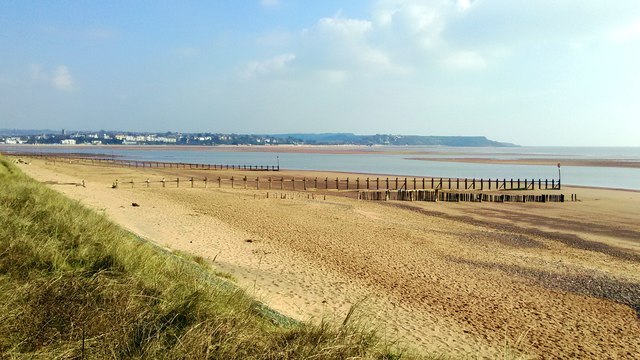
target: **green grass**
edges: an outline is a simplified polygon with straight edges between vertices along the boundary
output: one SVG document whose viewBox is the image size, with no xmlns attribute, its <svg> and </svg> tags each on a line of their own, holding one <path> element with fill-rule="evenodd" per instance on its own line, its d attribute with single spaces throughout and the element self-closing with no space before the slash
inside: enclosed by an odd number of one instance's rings
<svg viewBox="0 0 640 360">
<path fill-rule="evenodd" d="M 298 323 L 285 318 L 253 300 L 229 281 L 221 277 L 202 259 L 167 252 L 123 230 L 100 215 L 28 178 L 6 159 L 0 157 L 0 358 L 68 358 L 253 359 L 339 359 L 354 358 L 377 359 L 400 359 L 403 354 L 381 341 L 374 331 L 357 321 L 350 321 L 343 325 Z"/>
</svg>

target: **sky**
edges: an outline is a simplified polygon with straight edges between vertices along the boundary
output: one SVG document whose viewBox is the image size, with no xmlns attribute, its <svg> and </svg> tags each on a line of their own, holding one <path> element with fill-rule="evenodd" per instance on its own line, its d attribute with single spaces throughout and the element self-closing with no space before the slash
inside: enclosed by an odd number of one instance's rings
<svg viewBox="0 0 640 360">
<path fill-rule="evenodd" d="M 270 0 L 200 1 L 8 1 L 0 1 L 0 128 L 248 133 L 254 134 L 348 132 L 359 134 L 480 135 L 494 140 L 534 146 L 640 146 L 640 2 L 636 0 L 432 0 L 314 1 Z"/>
</svg>

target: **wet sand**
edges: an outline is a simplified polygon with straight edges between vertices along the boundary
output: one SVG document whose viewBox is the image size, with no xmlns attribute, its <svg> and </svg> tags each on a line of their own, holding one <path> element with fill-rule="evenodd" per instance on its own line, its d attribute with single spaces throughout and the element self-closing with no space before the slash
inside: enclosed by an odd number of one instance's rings
<svg viewBox="0 0 640 360">
<path fill-rule="evenodd" d="M 556 166 L 559 162 L 563 166 L 607 167 L 624 168 L 640 168 L 640 162 L 636 161 L 629 161 L 617 159 L 591 159 L 573 160 L 560 157 L 552 158 L 527 158 L 511 159 L 479 158 L 447 158 L 425 157 L 407 158 L 409 160 L 428 161 L 451 162 L 473 163 L 484 164 L 499 164 L 522 165 Z"/>
<path fill-rule="evenodd" d="M 274 198 L 275 189 L 267 199 L 266 191 L 210 187 L 190 187 L 187 182 L 162 188 L 158 183 L 145 186 L 110 188 L 115 179 L 141 181 L 165 177 L 244 176 L 241 172 L 227 173 L 197 170 L 113 168 L 61 163 L 54 165 L 35 159 L 32 165 L 19 165 L 31 176 L 98 211 L 137 234 L 166 247 L 192 253 L 211 260 L 215 266 L 234 275 L 239 285 L 277 310 L 298 319 L 316 321 L 324 317 L 340 322 L 353 304 L 358 304 L 359 315 L 377 326 L 382 336 L 426 353 L 493 358 L 512 352 L 538 358 L 631 358 L 640 354 L 640 223 L 640 193 L 586 188 L 566 188 L 564 194 L 577 193 L 579 202 L 537 204 L 389 202 L 356 201 L 346 192 L 287 192 L 289 199 Z M 276 176 L 336 177 L 335 173 L 307 172 L 279 172 Z M 86 180 L 87 187 L 68 185 Z M 269 176 L 265 173 L 244 173 L 250 176 Z M 310 198 L 309 193 L 323 195 Z"/>
</svg>

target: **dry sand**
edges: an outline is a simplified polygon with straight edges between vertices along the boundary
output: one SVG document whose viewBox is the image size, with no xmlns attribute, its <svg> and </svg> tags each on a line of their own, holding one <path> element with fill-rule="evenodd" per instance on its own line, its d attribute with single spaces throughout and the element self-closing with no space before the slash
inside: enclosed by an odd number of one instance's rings
<svg viewBox="0 0 640 360">
<path fill-rule="evenodd" d="M 640 193 L 578 188 L 564 190 L 564 194 L 577 193 L 580 202 L 536 204 L 385 202 L 356 201 L 334 191 L 310 200 L 303 191 L 292 199 L 266 198 L 266 191 L 223 188 L 190 188 L 187 181 L 178 188 L 159 185 L 111 188 L 114 179 L 158 179 L 162 177 L 219 176 L 220 172 L 179 170 L 111 168 L 59 163 L 54 166 L 37 160 L 31 166 L 20 165 L 31 176 L 101 212 L 131 231 L 168 248 L 186 251 L 214 261 L 215 266 L 236 276 L 238 284 L 277 310 L 298 319 L 316 321 L 323 317 L 341 321 L 352 304 L 359 304 L 360 315 L 377 326 L 383 336 L 424 352 L 495 359 L 507 352 L 516 352 L 536 358 L 632 358 L 640 355 L 640 224 Z M 337 176 L 329 173 L 296 173 L 308 176 Z M 85 179 L 87 187 L 57 184 L 77 183 Z"/>
</svg>

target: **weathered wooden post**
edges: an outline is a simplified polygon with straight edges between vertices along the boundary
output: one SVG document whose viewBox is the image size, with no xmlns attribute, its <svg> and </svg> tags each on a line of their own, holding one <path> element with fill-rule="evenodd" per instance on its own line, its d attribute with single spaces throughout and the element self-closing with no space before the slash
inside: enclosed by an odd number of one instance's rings
<svg viewBox="0 0 640 360">
<path fill-rule="evenodd" d="M 259 190 L 259 177 L 256 177 L 256 189 Z"/>
<path fill-rule="evenodd" d="M 461 179 L 457 178 L 456 179 L 456 189 L 459 190 L 460 186 L 460 182 L 459 180 Z"/>
<path fill-rule="evenodd" d="M 451 178 L 448 178 L 448 189 L 451 189 Z"/>
<path fill-rule="evenodd" d="M 307 186 L 306 177 L 303 177 L 303 190 L 305 191 L 307 190 Z"/>
<path fill-rule="evenodd" d="M 359 190 L 360 186 L 360 181 L 358 176 L 356 179 L 356 189 Z"/>
<path fill-rule="evenodd" d="M 284 177 L 281 177 L 281 190 L 284 190 Z"/>
<path fill-rule="evenodd" d="M 407 179 L 408 178 L 404 178 L 404 189 L 407 190 L 408 190 Z"/>
<path fill-rule="evenodd" d="M 464 187 L 466 191 L 468 188 L 468 181 L 466 177 L 464 180 Z"/>
<path fill-rule="evenodd" d="M 133 189 L 134 185 L 134 181 L 132 178 L 131 182 L 131 186 Z"/>
<path fill-rule="evenodd" d="M 230 180 L 231 180 L 231 187 L 234 188 L 234 177 L 232 176 Z"/>
<path fill-rule="evenodd" d="M 415 191 L 417 183 L 416 180 L 416 179 L 414 176 L 413 181 L 413 188 Z"/>
<path fill-rule="evenodd" d="M 337 176 L 335 181 L 336 183 L 336 190 L 339 190 L 339 179 Z"/>
<path fill-rule="evenodd" d="M 328 177 L 325 177 L 325 190 L 328 190 Z"/>
<path fill-rule="evenodd" d="M 191 184 L 191 188 L 195 187 L 194 186 L 194 179 L 192 176 L 190 179 Z"/>
<path fill-rule="evenodd" d="M 317 191 L 318 187 L 318 179 L 316 176 L 314 179 L 314 187 Z"/>
<path fill-rule="evenodd" d="M 480 182 L 480 190 L 483 190 L 484 188 L 484 181 L 481 177 Z"/>
<path fill-rule="evenodd" d="M 165 178 L 163 177 L 161 181 L 163 189 L 164 187 L 165 189 L 166 184 L 165 183 Z"/>
<path fill-rule="evenodd" d="M 176 179 L 177 188 L 179 188 L 179 178 Z"/>
<path fill-rule="evenodd" d="M 204 179 L 204 187 L 207 188 L 208 180 L 208 179 L 206 176 Z"/>
<path fill-rule="evenodd" d="M 378 190 L 380 189 L 379 182 L 379 177 L 377 177 L 376 180 L 376 189 Z"/>
<path fill-rule="evenodd" d="M 521 188 L 520 184 L 520 180 L 518 177 L 517 182 L 517 188 L 520 189 Z"/>
<path fill-rule="evenodd" d="M 347 177 L 346 180 L 346 189 L 349 190 L 349 177 Z"/>
<path fill-rule="evenodd" d="M 395 189 L 397 190 L 399 186 L 398 177 L 396 177 L 395 180 Z"/>
<path fill-rule="evenodd" d="M 514 183 L 513 179 L 510 179 L 510 188 L 511 190 L 515 187 L 513 187 Z"/>
<path fill-rule="evenodd" d="M 150 182 L 148 177 L 145 182 L 148 189 L 149 185 Z"/>
<path fill-rule="evenodd" d="M 243 186 L 245 190 L 247 187 L 247 178 L 245 175 L 243 178 Z"/>
<path fill-rule="evenodd" d="M 270 191 L 272 188 L 272 179 L 270 176 L 268 179 L 268 187 Z"/>
<path fill-rule="evenodd" d="M 472 187 L 474 191 L 476 188 L 476 180 L 474 177 L 472 180 Z"/>
<path fill-rule="evenodd" d="M 368 191 L 369 189 L 370 181 L 368 176 L 366 179 L 366 185 Z"/>
<path fill-rule="evenodd" d="M 294 191 L 295 189 L 295 177 L 293 177 L 292 180 L 292 187 Z"/>
</svg>

